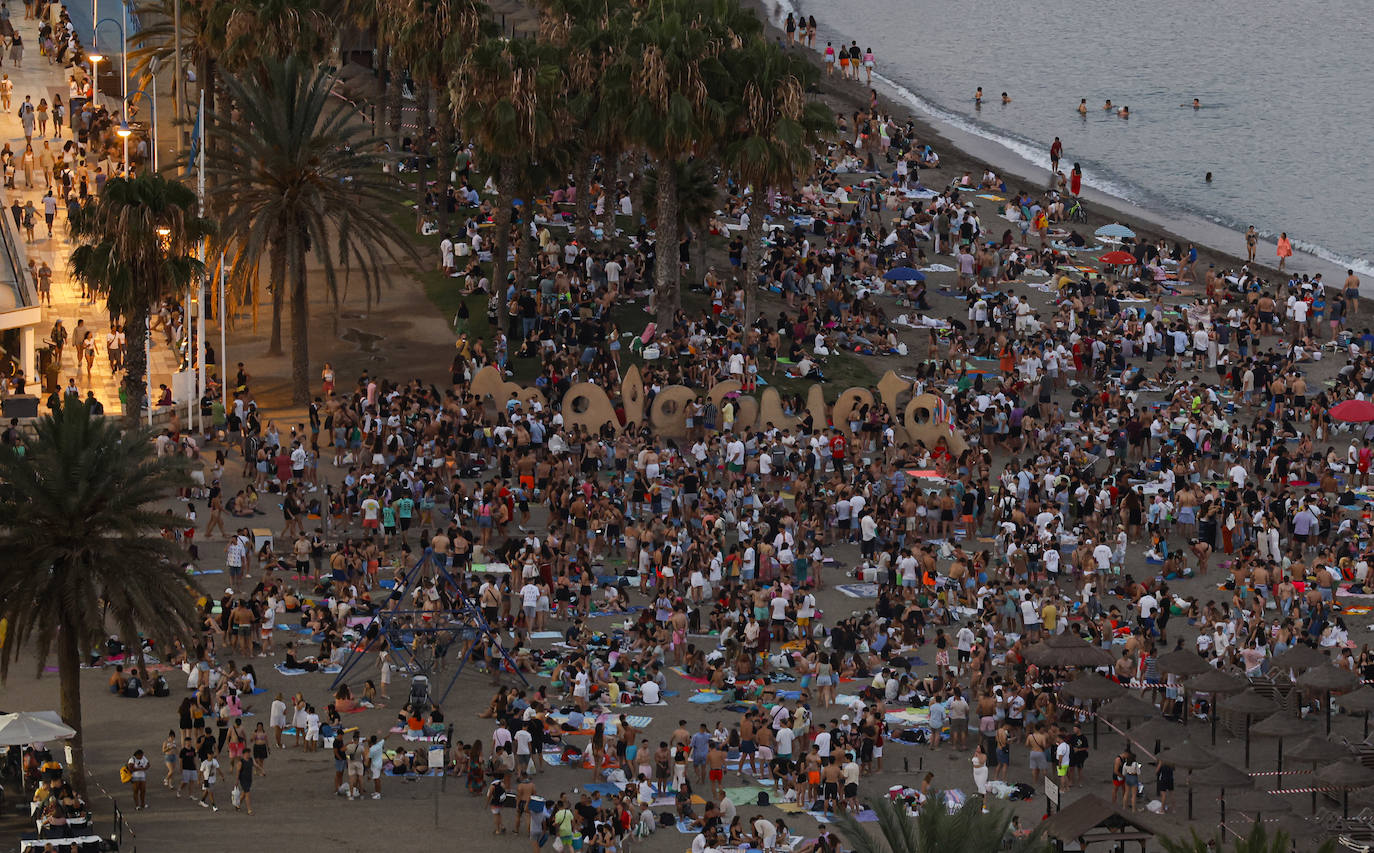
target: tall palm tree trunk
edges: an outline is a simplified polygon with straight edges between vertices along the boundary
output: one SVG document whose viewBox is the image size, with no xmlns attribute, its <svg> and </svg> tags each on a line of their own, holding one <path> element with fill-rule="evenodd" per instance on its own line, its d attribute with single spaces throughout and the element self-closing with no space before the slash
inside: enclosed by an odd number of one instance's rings
<svg viewBox="0 0 1374 853">
<path fill-rule="evenodd" d="M 660 157 L 654 161 L 657 177 L 655 239 L 655 299 L 656 317 L 660 328 L 666 327 L 672 320 L 680 305 L 680 299 L 678 227 L 677 163 L 670 158 Z"/>
<path fill-rule="evenodd" d="M 756 185 L 750 197 L 749 212 L 750 222 L 746 234 L 745 259 L 745 283 L 744 318 L 745 340 L 747 344 L 750 329 L 757 315 L 757 302 L 763 255 L 762 238 L 764 227 L 764 217 L 767 209 L 765 190 Z"/>
<path fill-rule="evenodd" d="M 125 420 L 131 424 L 137 424 L 141 417 L 142 404 L 146 390 L 147 382 L 148 362 L 146 356 L 146 343 L 148 336 L 149 310 L 144 306 L 126 319 L 125 331 L 126 335 L 126 349 L 124 359 L 124 374 L 122 385 L 127 403 L 123 413 Z"/>
<path fill-rule="evenodd" d="M 292 312 L 291 323 L 292 345 L 292 398 L 295 405 L 309 404 L 310 394 L 309 331 L 307 276 L 304 239 L 298 229 L 292 241 L 291 262 L 291 280 Z"/>
<path fill-rule="evenodd" d="M 70 778 L 78 793 L 85 798 L 87 777 L 85 769 L 80 680 L 81 651 L 78 645 L 77 630 L 64 619 L 58 631 L 57 644 L 57 657 L 59 673 L 59 713 L 62 721 L 75 730 L 75 735 L 67 741 L 72 753 Z"/>
<path fill-rule="evenodd" d="M 387 123 L 387 116 L 388 102 L 387 98 L 390 72 L 389 63 L 389 51 L 384 43 L 377 46 L 377 81 L 382 97 L 373 105 L 372 126 L 373 135 L 380 139 L 384 136 L 383 129 Z"/>
<path fill-rule="evenodd" d="M 400 164 L 405 157 L 401 145 L 402 137 L 404 100 L 403 96 L 404 72 L 397 61 L 394 49 L 391 49 L 386 91 L 387 116 L 390 133 L 390 142 L 398 173 Z"/>
<path fill-rule="evenodd" d="M 426 210 L 425 206 L 429 174 L 428 160 L 431 153 L 428 141 L 427 129 L 429 122 L 428 108 L 431 94 L 431 89 L 428 79 L 422 84 L 417 81 L 416 98 L 417 107 L 416 118 L 417 127 L 413 142 L 417 160 L 416 185 L 415 189 L 416 215 L 415 232 L 419 235 Z"/>
<path fill-rule="evenodd" d="M 509 237 L 511 224 L 510 166 L 503 162 L 497 166 L 495 175 L 497 192 L 493 226 L 492 253 L 492 269 L 491 284 L 496 305 L 497 324 L 505 323 L 505 299 L 507 284 Z M 493 335 L 497 328 L 493 328 Z"/>
<path fill-rule="evenodd" d="M 277 357 L 283 355 L 282 340 L 282 317 L 286 284 L 286 254 L 285 237 L 280 234 L 272 239 L 269 282 L 271 288 L 272 306 L 272 323 L 267 356 Z"/>
<path fill-rule="evenodd" d="M 453 149 L 455 132 L 452 113 L 451 94 L 448 86 L 441 83 L 435 84 L 438 95 L 437 120 L 438 143 L 439 149 L 437 153 L 438 179 L 438 199 L 439 203 L 438 218 L 440 234 L 448 234 L 450 219 L 448 205 L 448 194 L 451 186 L 454 161 L 454 153 Z"/>
<path fill-rule="evenodd" d="M 581 247 L 587 247 L 591 245 L 595 198 L 591 198 L 592 168 L 591 159 L 587 152 L 583 152 L 577 157 L 574 169 L 575 192 L 574 219 L 576 231 L 576 240 Z"/>
<path fill-rule="evenodd" d="M 692 262 L 694 270 L 693 282 L 703 282 L 708 268 L 707 253 L 707 238 L 709 234 L 709 227 L 700 225 L 694 229 L 692 237 Z"/>
</svg>

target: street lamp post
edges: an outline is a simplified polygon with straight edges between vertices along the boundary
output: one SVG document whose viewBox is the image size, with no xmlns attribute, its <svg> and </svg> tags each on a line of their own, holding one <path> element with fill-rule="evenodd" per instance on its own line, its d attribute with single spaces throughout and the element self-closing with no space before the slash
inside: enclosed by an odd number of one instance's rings
<svg viewBox="0 0 1374 853">
<path fill-rule="evenodd" d="M 87 56 L 91 64 L 92 74 L 92 93 L 93 107 L 98 107 L 99 103 L 98 74 L 98 64 L 106 58 L 98 52 L 93 52 Z"/>
<path fill-rule="evenodd" d="M 129 138 L 132 132 L 129 127 L 127 120 L 123 120 L 120 127 L 116 132 L 118 136 L 121 137 L 123 144 L 123 177 L 129 177 Z"/>
</svg>

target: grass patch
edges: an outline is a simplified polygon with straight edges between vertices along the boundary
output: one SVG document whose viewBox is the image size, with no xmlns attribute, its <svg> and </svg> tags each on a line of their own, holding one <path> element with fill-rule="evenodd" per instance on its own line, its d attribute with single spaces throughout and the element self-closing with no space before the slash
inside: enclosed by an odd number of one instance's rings
<svg viewBox="0 0 1374 853">
<path fill-rule="evenodd" d="M 401 198 L 391 218 L 404 231 L 411 232 L 423 263 L 411 273 L 420 282 L 427 297 L 451 329 L 461 304 L 466 300 L 470 316 L 466 328 L 469 337 L 480 339 L 490 346 L 494 331 L 487 318 L 487 298 L 480 295 L 464 296 L 461 291 L 463 279 L 446 276 L 438 266 L 438 247 L 443 236 L 415 234 L 415 212 L 411 198 Z M 872 387 L 880 376 L 864 358 L 855 354 L 841 352 L 830 355 L 825 368 L 826 380 L 821 384 L 827 402 L 832 402 L 849 387 Z M 612 311 L 611 318 L 623 332 L 639 333 L 652 318 L 646 312 L 646 304 L 640 301 L 621 300 Z M 781 364 L 776 371 L 760 370 L 762 378 L 783 397 L 796 395 L 805 400 L 814 381 L 787 377 Z M 514 382 L 530 384 L 539 374 L 542 364 L 538 358 L 519 358 L 512 352 L 508 364 Z M 690 289 L 685 282 L 680 296 L 683 308 L 691 316 L 709 307 L 707 294 Z M 783 306 L 782 302 L 768 294 L 760 294 L 759 311 L 772 317 Z M 625 347 L 621 351 L 622 369 L 636 363 L 643 371 L 645 362 Z M 724 250 L 725 240 L 708 236 L 708 252 Z M 450 228 L 456 228 L 471 211 L 460 210 L 450 218 Z M 627 232 L 638 223 L 618 215 L 616 224 Z M 491 276 L 490 263 L 481 265 L 484 275 Z"/>
</svg>

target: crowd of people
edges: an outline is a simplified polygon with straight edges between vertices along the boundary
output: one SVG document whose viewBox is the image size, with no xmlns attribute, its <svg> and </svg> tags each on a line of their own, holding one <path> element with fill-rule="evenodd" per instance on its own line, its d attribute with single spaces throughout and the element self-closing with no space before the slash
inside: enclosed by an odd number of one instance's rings
<svg viewBox="0 0 1374 853">
<path fill-rule="evenodd" d="M 1337 403 L 1374 394 L 1373 334 L 1358 326 L 1360 280 L 1351 272 L 1337 292 L 1300 273 L 1202 268 L 1195 248 L 1163 239 L 1125 238 L 1133 263 L 1097 265 L 1097 252 L 1119 246 L 1076 231 L 1077 181 L 1011 191 L 997 174 L 948 178 L 914 126 L 882 114 L 874 108 L 836 116 L 837 143 L 796 191 L 768 193 L 768 246 L 745 245 L 753 199 L 736 186 L 707 229 L 725 244 L 724 259 L 702 265 L 690 235 L 678 255 L 700 291 L 668 324 L 627 329 L 626 301 L 653 300 L 654 241 L 644 225 L 604 245 L 580 245 L 566 220 L 578 188 L 562 186 L 529 222 L 529 276 L 494 284 L 483 276 L 487 210 L 470 182 L 454 190 L 451 211 L 468 220 L 441 243 L 441 266 L 465 294 L 447 383 L 323 370 L 320 394 L 296 424 L 263 419 L 241 364 L 229 409 L 215 411 L 202 435 L 170 430 L 159 449 L 201 461 L 188 524 L 169 522 L 166 535 L 194 546 L 188 574 L 224 568 L 230 585 L 205 599 L 200 642 L 154 653 L 193 679 L 162 749 L 166 786 L 217 812 L 216 790 L 229 779 L 233 805 L 252 815 L 252 787 L 279 748 L 333 753 L 333 792 L 350 800 L 381 799 L 383 778 L 452 774 L 490 809 L 492 827 L 607 853 L 663 821 L 657 807 L 696 832 L 692 848 L 796 849 L 787 822 L 730 800 L 726 779 L 750 777 L 775 798 L 821 814 L 864 807 L 863 775 L 894 779 L 913 809 L 941 789 L 1023 799 L 1047 775 L 1067 791 L 1093 784 L 1085 769 L 1108 766 L 1113 801 L 1126 809 L 1171 808 L 1169 758 L 1126 749 L 1107 761 L 1082 733 L 1090 708 L 1059 694 L 1073 668 L 1036 665 L 1028 652 L 1047 636 L 1070 633 L 1110 656 L 1104 673 L 1178 719 L 1217 709 L 1157 663 L 1164 652 L 1187 647 L 1209 666 L 1255 678 L 1272 676 L 1270 660 L 1302 643 L 1328 650 L 1331 665 L 1374 679 L 1374 655 L 1354 639 L 1345 614 L 1369 584 L 1367 492 L 1374 428 L 1351 431 L 1329 414 Z M 822 379 L 842 362 L 895 356 L 911 394 L 939 394 L 954 441 L 914 441 L 885 401 L 819 420 L 796 390 L 781 397 L 788 424 L 745 423 L 738 400 L 707 395 L 713 383 L 735 379 L 747 395 L 773 381 Z M 394 675 L 411 659 L 438 667 L 470 656 L 498 687 L 480 715 L 493 727 L 484 739 L 462 740 L 428 693 L 409 696 L 389 733 L 348 732 L 342 715 L 385 705 Z M 667 386 L 689 386 L 684 439 L 618 418 L 593 429 L 565 423 L 561 401 L 576 382 L 595 382 L 624 416 L 623 381 L 632 355 L 642 377 L 645 411 Z M 282 673 L 332 672 L 366 658 L 321 704 L 277 693 L 250 732 L 242 718 L 260 684 L 251 661 L 280 656 Z M 665 737 L 650 738 L 631 712 L 664 707 L 680 692 L 719 694 Z M 485 367 L 530 377 L 543 399 L 478 397 L 471 383 Z M 634 186 L 597 174 L 581 207 L 634 216 Z M 969 755 L 951 778 L 915 777 L 907 759 L 920 749 Z M 550 766 L 572 766 L 602 790 L 539 789 Z M 128 760 L 136 808 L 146 808 L 147 754 Z M 492 337 L 472 334 L 469 311 L 485 301 Z M 890 271 L 921 269 L 930 281 L 889 282 Z M 746 323 L 755 290 L 775 295 Z M 1140 797 L 1150 766 L 1155 795 Z M 814 845 L 837 849 L 826 830 Z"/>
</svg>

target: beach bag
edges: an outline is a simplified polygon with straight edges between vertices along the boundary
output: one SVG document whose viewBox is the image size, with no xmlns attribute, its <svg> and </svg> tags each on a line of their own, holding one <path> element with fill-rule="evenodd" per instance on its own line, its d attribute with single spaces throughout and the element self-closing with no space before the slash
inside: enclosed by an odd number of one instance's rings
<svg viewBox="0 0 1374 853">
<path fill-rule="evenodd" d="M 759 791 L 756 800 L 756 805 L 760 807 L 766 807 L 770 805 L 770 798 L 768 792 L 764 791 Z"/>
<path fill-rule="evenodd" d="M 132 771 L 128 765 L 122 765 L 119 769 L 119 776 L 121 784 L 127 784 L 131 783 L 133 776 Z"/>
</svg>

